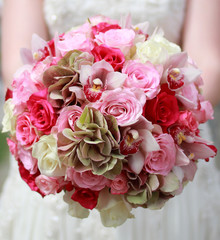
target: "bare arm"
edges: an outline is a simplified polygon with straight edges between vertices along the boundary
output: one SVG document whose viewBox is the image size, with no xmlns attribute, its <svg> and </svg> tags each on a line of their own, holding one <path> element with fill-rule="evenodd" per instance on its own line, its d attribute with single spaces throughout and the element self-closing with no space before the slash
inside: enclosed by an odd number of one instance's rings
<svg viewBox="0 0 220 240">
<path fill-rule="evenodd" d="M 210 100 L 213 105 L 215 105 L 220 102 L 220 26 L 219 28 L 220 20 L 220 0 L 213 0 L 209 1 L 205 0 L 188 0 L 188 10 L 186 20 L 183 43 L 184 45 L 183 47 L 196 62 L 198 66 L 202 71 L 203 81 L 204 79 L 204 85 L 203 92 L 206 99 Z"/>
<path fill-rule="evenodd" d="M 5 0 L 3 8 L 2 31 L 2 73 L 4 82 L 6 87 L 8 87 L 12 81 L 13 74 L 21 64 L 20 55 L 20 48 L 30 48 L 31 38 L 33 33 L 36 33 L 40 36 L 45 39 L 48 37 L 47 30 L 44 20 L 43 13 L 43 0 Z"/>
</svg>

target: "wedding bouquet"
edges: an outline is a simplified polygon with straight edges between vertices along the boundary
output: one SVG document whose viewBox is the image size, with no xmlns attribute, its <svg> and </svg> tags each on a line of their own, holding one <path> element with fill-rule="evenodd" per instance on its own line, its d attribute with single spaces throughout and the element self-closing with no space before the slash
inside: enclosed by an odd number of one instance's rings
<svg viewBox="0 0 220 240">
<path fill-rule="evenodd" d="M 32 42 L 32 50 L 22 49 L 21 53 L 24 64 L 14 75 L 12 90 L 8 92 L 4 108 L 3 131 L 10 131 L 10 137 L 7 141 L 11 152 L 17 161 L 21 177 L 33 191 L 39 192 L 43 196 L 64 192 L 64 201 L 68 203 L 70 215 L 81 218 L 87 218 L 91 209 L 98 209 L 104 226 L 118 226 L 133 216 L 131 210 L 138 207 L 153 209 L 160 209 L 167 200 L 181 193 L 186 183 L 192 181 L 197 169 L 197 163 L 199 159 L 207 160 L 216 155 L 216 148 L 208 141 L 200 137 L 199 125 L 212 118 L 213 112 L 211 104 L 202 97 L 200 90 L 203 81 L 195 64 L 181 48 L 164 37 L 162 30 L 155 30 L 153 34 L 148 34 L 148 23 L 143 23 L 133 26 L 128 16 L 119 22 L 103 16 L 97 16 L 90 19 L 84 24 L 54 38 L 47 42 L 34 34 Z"/>
</svg>

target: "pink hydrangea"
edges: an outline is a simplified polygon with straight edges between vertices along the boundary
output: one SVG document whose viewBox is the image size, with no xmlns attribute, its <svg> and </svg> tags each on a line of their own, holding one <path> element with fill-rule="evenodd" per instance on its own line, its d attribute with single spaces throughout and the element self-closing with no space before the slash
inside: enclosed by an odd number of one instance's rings
<svg viewBox="0 0 220 240">
<path fill-rule="evenodd" d="M 15 111 L 18 113 L 22 112 L 26 106 L 26 103 L 31 95 L 34 93 L 39 91 L 40 90 L 42 86 L 37 82 L 33 81 L 31 78 L 30 71 L 26 70 L 24 70 L 21 74 L 17 74 L 14 79 L 12 84 L 13 90 L 13 102 L 15 105 Z"/>
</svg>

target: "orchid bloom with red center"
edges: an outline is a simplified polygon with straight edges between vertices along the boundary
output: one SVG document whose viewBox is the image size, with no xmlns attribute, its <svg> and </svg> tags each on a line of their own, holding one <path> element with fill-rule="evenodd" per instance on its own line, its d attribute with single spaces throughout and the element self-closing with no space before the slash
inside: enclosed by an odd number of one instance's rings
<svg viewBox="0 0 220 240">
<path fill-rule="evenodd" d="M 81 71 L 80 80 L 81 84 L 82 82 L 84 93 L 88 101 L 93 102 L 95 102 L 101 98 L 102 94 L 105 90 L 112 90 L 118 88 L 122 86 L 126 78 L 126 75 L 119 72 L 114 72 L 114 70 L 112 66 L 107 62 L 104 60 L 102 60 L 95 63 L 91 66 L 87 65 L 82 66 Z"/>
<path fill-rule="evenodd" d="M 147 119 L 142 116 L 139 119 L 139 121 L 132 125 L 127 127 L 124 129 L 122 134 L 123 138 L 120 144 L 120 152 L 125 155 L 129 155 L 127 157 L 128 161 L 128 165 L 131 169 L 131 170 L 137 174 L 139 174 L 143 168 L 145 159 L 148 153 L 150 152 L 159 150 L 160 148 L 156 140 L 152 134 L 153 126 Z"/>
<path fill-rule="evenodd" d="M 197 78 L 200 77 L 201 72 L 196 66 L 189 63 L 188 57 L 187 53 L 183 52 L 176 54 L 169 58 L 167 62 L 165 63 L 164 68 L 164 74 L 163 79 L 167 82 L 169 87 L 171 91 L 176 91 L 180 89 L 186 84 L 192 83 L 192 82 L 196 81 Z"/>
<path fill-rule="evenodd" d="M 57 40 L 61 40 L 64 34 L 62 34 L 59 36 L 55 36 L 55 38 L 47 42 L 48 41 L 46 41 L 36 34 L 33 34 L 32 39 L 31 46 L 32 44 L 32 49 L 30 50 L 31 49 L 22 48 L 21 51 L 21 55 L 22 61 L 26 64 L 32 64 L 37 62 L 41 62 L 48 57 L 58 57 L 56 45 Z"/>
<path fill-rule="evenodd" d="M 195 133 L 191 132 L 189 128 L 185 126 L 177 125 L 175 125 L 171 127 L 170 126 L 169 133 L 173 138 L 176 144 L 182 148 L 184 153 L 190 160 L 193 160 L 204 159 L 208 162 L 209 158 L 216 156 L 217 150 L 213 144 L 212 146 L 212 143 L 208 141 L 203 139 L 195 134 Z"/>
</svg>

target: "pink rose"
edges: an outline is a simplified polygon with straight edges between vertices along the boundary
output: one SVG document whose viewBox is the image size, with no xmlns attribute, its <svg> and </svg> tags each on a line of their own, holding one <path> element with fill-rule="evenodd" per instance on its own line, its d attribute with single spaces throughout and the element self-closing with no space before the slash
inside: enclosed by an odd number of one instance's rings
<svg viewBox="0 0 220 240">
<path fill-rule="evenodd" d="M 145 64 L 130 60 L 130 61 L 126 62 L 122 70 L 122 73 L 124 73 L 128 75 L 128 76 L 125 82 L 124 81 L 124 86 L 130 88 L 134 87 L 137 88 L 142 88 L 144 91 L 147 97 L 147 99 L 151 99 L 155 97 L 159 91 L 160 89 L 160 75 L 159 73 L 154 66 L 154 65 L 149 62 Z"/>
<path fill-rule="evenodd" d="M 47 195 L 52 194 L 56 194 L 60 186 L 59 187 L 59 182 L 57 178 L 49 177 L 42 175 L 38 175 L 40 176 L 36 177 L 35 182 L 37 186 L 43 194 Z"/>
<path fill-rule="evenodd" d="M 199 124 L 196 119 L 193 115 L 192 112 L 188 111 L 182 111 L 179 116 L 178 123 L 181 125 L 183 125 L 187 127 L 190 131 L 195 132 L 197 131 Z"/>
<path fill-rule="evenodd" d="M 37 159 L 32 157 L 32 153 L 31 150 L 24 149 L 22 146 L 18 146 L 18 150 L 17 157 L 19 158 L 23 165 L 26 170 L 29 170 L 27 171 L 31 173 L 29 174 L 35 174 L 38 170 Z"/>
<path fill-rule="evenodd" d="M 96 63 L 97 61 L 101 61 L 103 58 L 106 62 L 110 63 L 114 70 L 115 71 L 121 71 L 123 65 L 125 61 L 125 58 L 123 54 L 120 49 L 109 47 L 103 44 L 99 46 L 95 46 L 92 51 L 93 56 L 94 55 Z"/>
<path fill-rule="evenodd" d="M 94 36 L 100 33 L 100 32 L 104 33 L 109 30 L 112 29 L 121 29 L 121 27 L 117 24 L 111 24 L 107 22 L 101 22 L 96 25 L 92 27 L 92 31 L 93 35 Z"/>
<path fill-rule="evenodd" d="M 123 171 L 120 175 L 116 176 L 113 180 L 110 185 L 112 195 L 113 194 L 125 194 L 128 190 L 128 180 L 126 175 Z"/>
<path fill-rule="evenodd" d="M 124 55 L 128 55 L 127 54 L 134 43 L 135 33 L 133 30 L 129 29 L 109 29 L 111 30 L 104 32 L 106 33 L 101 32 L 97 35 L 95 37 L 95 42 L 97 42 L 100 46 L 100 44 L 104 44 L 110 47 L 118 48 L 121 49 L 121 50 Z"/>
<path fill-rule="evenodd" d="M 99 191 L 105 187 L 109 182 L 109 180 L 103 176 L 99 175 L 95 175 L 90 171 L 81 172 L 77 172 L 72 168 L 68 168 L 67 173 L 67 179 L 68 181 L 72 181 L 75 186 L 82 188 L 87 188 L 94 191 Z"/>
<path fill-rule="evenodd" d="M 29 147 L 39 139 L 36 128 L 33 126 L 32 126 L 30 118 L 30 113 L 26 112 L 22 113 L 24 114 L 19 115 L 17 119 L 16 132 L 16 137 L 20 144 L 26 147 Z"/>
<path fill-rule="evenodd" d="M 174 165 L 176 160 L 176 150 L 173 138 L 168 134 L 162 134 L 158 136 L 157 135 L 156 140 L 160 147 L 160 150 L 151 152 L 149 152 L 145 160 L 144 166 L 144 170 L 147 172 L 154 174 L 159 174 L 165 176 L 170 172 Z"/>
<path fill-rule="evenodd" d="M 79 118 L 82 112 L 82 110 L 79 106 L 75 105 L 71 106 L 70 106 L 63 108 L 64 109 L 60 112 L 60 116 L 58 117 L 56 125 L 58 129 L 58 132 L 62 132 L 63 129 L 68 128 L 72 129 L 74 132 L 74 125 L 75 121 Z"/>
<path fill-rule="evenodd" d="M 47 100 L 47 89 L 45 89 L 33 94 L 32 94 L 27 103 L 27 106 L 30 112 L 30 118 L 32 122 L 32 124 L 36 127 L 38 131 L 42 131 L 43 133 L 48 134 L 50 133 L 52 127 L 55 125 L 57 117 L 52 106 L 51 105 Z"/>
<path fill-rule="evenodd" d="M 67 33 L 64 35 L 62 40 L 57 42 L 57 48 L 61 53 L 62 57 L 63 56 L 68 52 L 74 50 L 78 50 L 88 52 L 90 52 L 93 47 L 93 45 L 89 38 L 87 36 L 85 31 L 84 33 L 82 29 L 79 29 L 79 31 L 75 30 L 76 31 L 71 31 Z"/>
<path fill-rule="evenodd" d="M 108 91 L 104 92 L 102 97 L 99 102 L 97 102 L 91 105 L 93 107 L 99 109 L 102 114 L 111 115 L 115 117 L 117 121 L 119 126 L 125 126 L 130 125 L 138 121 L 138 120 L 141 115 L 143 110 L 143 106 L 145 102 L 145 97 L 144 92 L 140 91 L 135 91 L 137 92 L 130 91 L 130 89 L 114 89 L 116 90 Z"/>
</svg>

